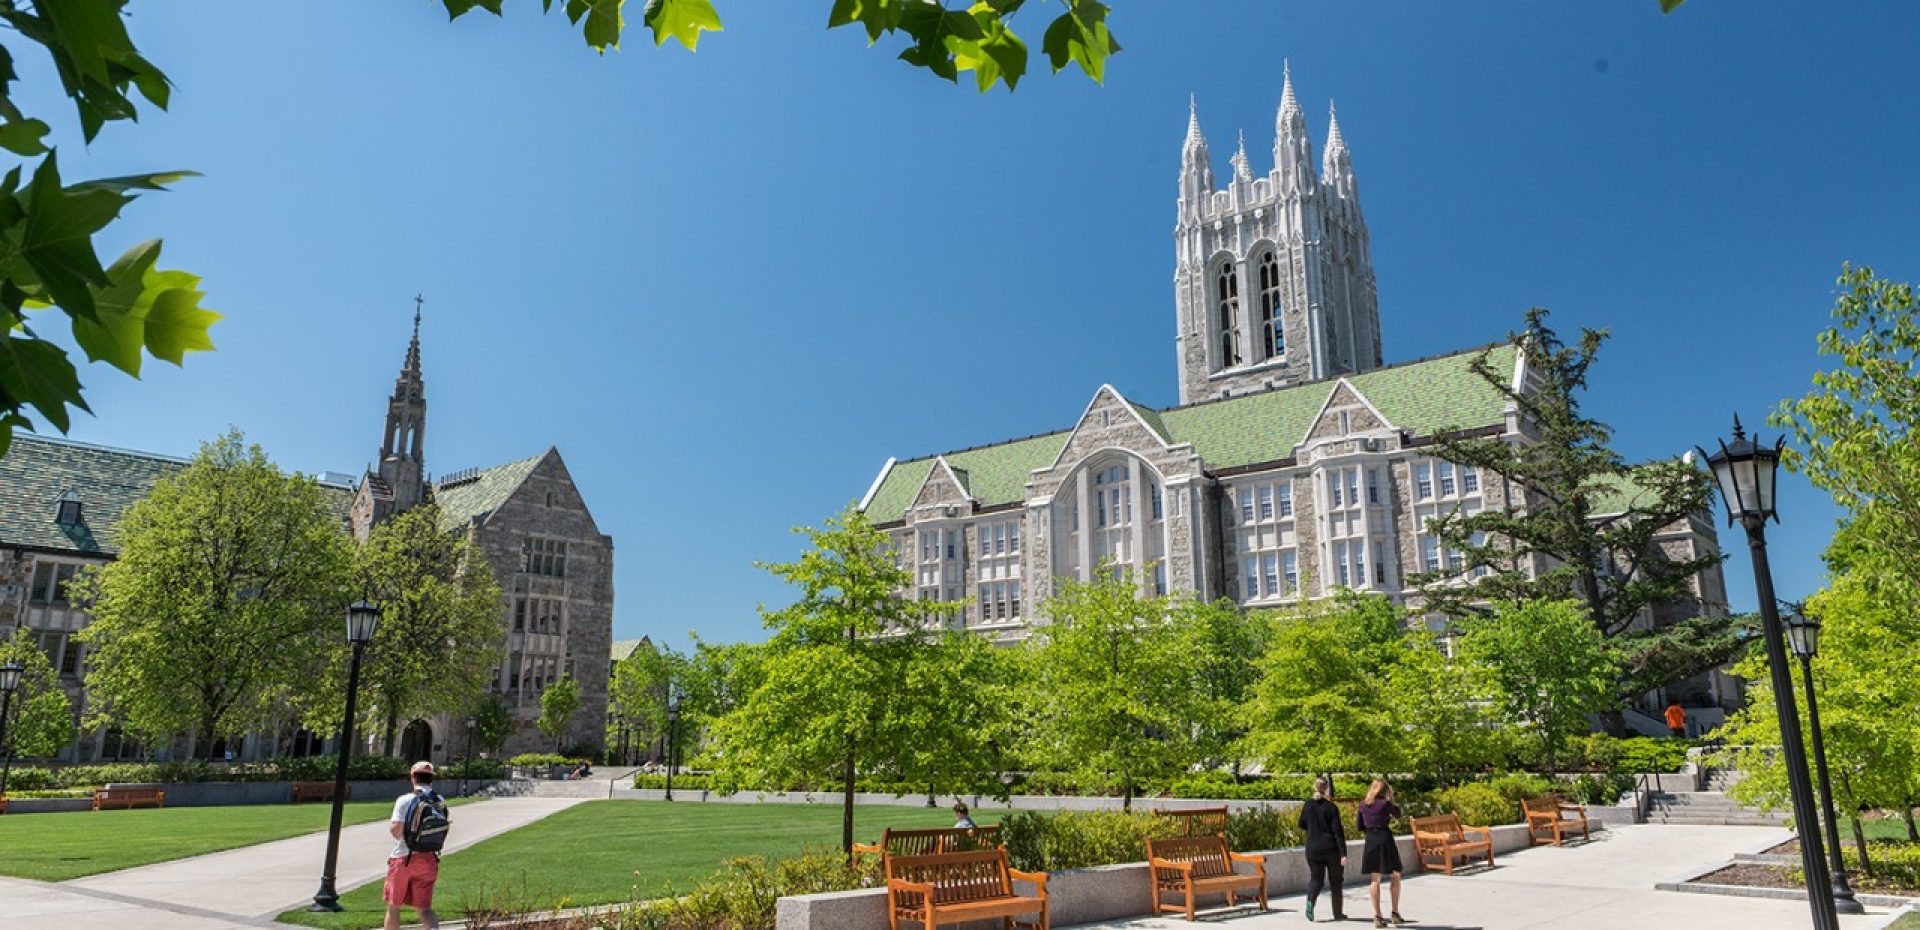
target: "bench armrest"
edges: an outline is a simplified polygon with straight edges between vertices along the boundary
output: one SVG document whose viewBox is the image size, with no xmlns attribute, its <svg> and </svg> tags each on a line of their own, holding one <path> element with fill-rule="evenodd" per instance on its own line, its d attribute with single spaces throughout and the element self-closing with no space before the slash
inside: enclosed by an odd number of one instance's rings
<svg viewBox="0 0 1920 930">
<path fill-rule="evenodd" d="M 883 848 L 878 844 L 868 844 L 856 843 L 851 846 L 851 851 L 856 854 L 867 853 L 865 854 L 883 855 Z"/>
<path fill-rule="evenodd" d="M 1008 868 L 1008 875 L 1012 880 L 1032 882 L 1043 894 L 1046 890 L 1049 873 L 1041 872 L 1027 872 L 1015 869 Z"/>
<path fill-rule="evenodd" d="M 1464 839 L 1464 834 L 1472 834 L 1477 833 L 1483 836 L 1486 842 L 1491 843 L 1491 831 L 1490 827 L 1480 826 L 1463 826 L 1461 831 Z"/>
<path fill-rule="evenodd" d="M 1191 874 L 1193 867 L 1191 863 L 1168 860 L 1155 857 L 1149 859 L 1150 867 L 1156 869 L 1169 869 Z"/>
<path fill-rule="evenodd" d="M 887 882 L 887 888 L 890 893 L 897 891 L 917 893 L 922 895 L 925 899 L 930 900 L 935 890 L 933 883 L 914 882 L 902 879 L 889 878 Z"/>
<path fill-rule="evenodd" d="M 1226 855 L 1230 861 L 1235 861 L 1264 866 L 1265 860 L 1263 856 L 1252 855 L 1229 851 Z"/>
</svg>

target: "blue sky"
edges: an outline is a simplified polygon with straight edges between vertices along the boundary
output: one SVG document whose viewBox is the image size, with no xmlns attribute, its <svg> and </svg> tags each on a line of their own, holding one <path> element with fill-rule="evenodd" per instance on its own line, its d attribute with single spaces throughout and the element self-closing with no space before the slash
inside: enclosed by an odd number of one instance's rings
<svg viewBox="0 0 1920 930">
<path fill-rule="evenodd" d="M 728 27 L 691 56 L 632 31 L 627 52 L 595 57 L 560 17 L 540 18 L 533 0 L 451 24 L 429 0 L 344 0 L 323 4 L 147 0 L 133 5 L 135 40 L 178 84 L 173 108 L 60 152 L 69 177 L 191 167 L 207 176 L 138 202 L 113 230 L 114 248 L 163 234 L 167 264 L 204 274 L 219 351 L 132 381 L 99 367 L 87 371 L 96 418 L 79 420 L 74 438 L 181 455 L 234 424 L 292 468 L 357 472 L 372 458 L 416 291 L 427 295 L 428 468 L 440 474 L 560 448 L 604 530 L 616 537 L 617 636 L 758 638 L 756 606 L 787 595 L 751 563 L 794 556 L 793 526 L 816 522 L 860 495 L 884 461 L 1068 426 L 1101 382 L 1157 407 L 1175 402 L 1170 234 L 1188 95 L 1194 93 L 1221 173 L 1242 127 L 1258 173 L 1267 168 L 1285 56 L 1319 147 L 1332 97 L 1352 152 L 1371 232 L 1389 362 L 1498 340 L 1531 304 L 1553 307 L 1559 326 L 1612 328 L 1588 404 L 1636 460 L 1713 442 L 1737 409 L 1751 421 L 1807 385 L 1841 261 L 1920 278 L 1920 122 L 1914 115 L 1920 6 L 1694 0 L 1665 18 L 1655 2 L 1419 4 L 1117 1 L 1113 27 L 1125 46 L 1102 88 L 1071 72 L 982 97 L 906 67 L 853 32 L 823 30 L 828 0 L 722 0 Z M 1773 558 L 1783 595 L 1811 591 L 1836 511 L 1820 492 L 1787 478 Z M 74 124 L 38 60 L 23 72 L 38 114 Z M 1753 605 L 1745 560 L 1728 565 L 1736 606 Z M 1034 3 L 1022 17 L 1034 43 L 1053 3 Z"/>
</svg>

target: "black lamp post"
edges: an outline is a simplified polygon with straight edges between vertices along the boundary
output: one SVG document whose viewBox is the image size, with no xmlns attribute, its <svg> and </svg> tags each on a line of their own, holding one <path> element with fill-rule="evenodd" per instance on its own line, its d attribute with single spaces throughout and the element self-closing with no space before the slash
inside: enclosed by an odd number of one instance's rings
<svg viewBox="0 0 1920 930">
<path fill-rule="evenodd" d="M 1775 702 L 1811 912 L 1816 930 L 1838 930 L 1833 890 L 1824 852 L 1788 666 L 1782 624 L 1778 614 L 1763 530 L 1768 520 L 1778 521 L 1775 505 L 1776 472 L 1784 439 L 1769 448 L 1748 440 L 1736 415 L 1732 443 L 1721 440 L 1719 452 L 1706 456 L 1728 509 L 1730 525 L 1737 521 L 1745 529 L 1749 544 Z"/>
<path fill-rule="evenodd" d="M 473 742 L 477 724 L 477 718 L 470 715 L 465 718 L 464 723 L 466 735 L 466 746 L 465 761 L 462 768 L 461 793 L 462 797 L 468 794 L 468 788 L 467 781 L 473 759 Z"/>
<path fill-rule="evenodd" d="M 1833 884 L 1833 898 L 1837 913 L 1857 914 L 1864 913 L 1864 908 L 1857 900 L 1850 886 L 1842 857 L 1836 815 L 1833 803 L 1812 671 L 1811 662 L 1817 651 L 1821 623 L 1800 613 L 1787 620 L 1786 631 L 1791 649 L 1801 662 L 1805 692 L 1809 710 L 1809 724 L 1820 805 L 1824 821 L 1829 865 Z"/>
<path fill-rule="evenodd" d="M 348 606 L 346 616 L 347 638 L 352 647 L 349 678 L 344 715 L 339 740 L 335 787 L 321 884 L 308 911 L 337 912 L 341 910 L 335 885 L 338 850 L 355 713 L 358 676 L 365 646 L 373 637 L 381 617 L 381 610 L 364 599 Z"/>
<path fill-rule="evenodd" d="M 676 690 L 669 694 L 667 710 L 668 726 L 669 724 L 666 749 L 666 779 L 664 800 L 673 801 L 672 787 L 677 739 L 677 727 L 680 709 L 680 696 Z"/>
<path fill-rule="evenodd" d="M 0 752 L 4 752 L 4 761 L 0 761 L 0 798 L 5 798 L 7 778 L 10 773 L 11 749 L 7 739 L 7 731 L 10 718 L 10 706 L 11 696 L 17 688 L 24 668 L 16 663 L 10 662 L 0 666 Z"/>
</svg>

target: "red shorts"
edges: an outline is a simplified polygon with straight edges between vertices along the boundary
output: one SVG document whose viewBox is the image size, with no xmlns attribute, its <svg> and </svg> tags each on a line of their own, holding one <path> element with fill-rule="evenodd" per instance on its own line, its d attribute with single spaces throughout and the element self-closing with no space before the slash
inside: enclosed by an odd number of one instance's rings
<svg viewBox="0 0 1920 930">
<path fill-rule="evenodd" d="M 415 853 L 409 856 L 390 858 L 382 898 L 389 906 L 402 906 L 423 909 L 432 907 L 433 888 L 438 876 L 438 857 L 431 853 Z"/>
</svg>

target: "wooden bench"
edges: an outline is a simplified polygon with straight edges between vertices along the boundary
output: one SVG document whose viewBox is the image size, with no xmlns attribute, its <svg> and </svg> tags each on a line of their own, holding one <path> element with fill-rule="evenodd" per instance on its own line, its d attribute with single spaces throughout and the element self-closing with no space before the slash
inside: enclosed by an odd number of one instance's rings
<svg viewBox="0 0 1920 930">
<path fill-rule="evenodd" d="M 0 794 L 0 817 L 7 813 L 9 805 L 9 800 L 7 796 L 3 794 Z"/>
<path fill-rule="evenodd" d="M 128 809 L 140 806 L 147 806 L 158 808 L 164 807 L 165 791 L 152 787 L 116 786 L 94 789 L 92 808 L 96 812 L 113 806 Z"/>
<path fill-rule="evenodd" d="M 1566 835 L 1577 830 L 1582 841 L 1590 838 L 1585 806 L 1567 803 L 1560 796 L 1550 794 L 1523 801 L 1522 806 L 1531 844 L 1536 845 L 1550 840 L 1555 847 L 1561 846 Z"/>
<path fill-rule="evenodd" d="M 335 783 L 330 781 L 297 781 L 291 783 L 291 803 L 298 803 L 305 800 L 322 800 L 331 801 L 334 797 Z M 345 800 L 351 800 L 351 785 L 346 787 Z"/>
<path fill-rule="evenodd" d="M 1423 870 L 1436 867 L 1449 876 L 1453 874 L 1455 858 L 1461 859 L 1463 863 L 1482 856 L 1489 868 L 1495 864 L 1490 829 L 1486 827 L 1463 827 L 1456 814 L 1449 813 L 1436 816 L 1410 819 L 1410 824 L 1415 840 L 1416 856 Z M 1477 834 L 1479 839 L 1470 838 Z"/>
<path fill-rule="evenodd" d="M 886 855 L 887 897 L 890 930 L 899 930 L 904 923 L 917 923 L 927 930 L 940 926 L 983 920 L 1000 920 L 1005 926 L 1050 930 L 1047 874 L 1022 872 L 1009 867 L 1006 850 L 998 847 L 986 850 L 919 855 Z M 1013 881 L 1032 883 L 1036 890 L 1032 896 L 1014 892 Z M 1037 915 L 1037 919 L 1019 920 L 1023 915 Z"/>
<path fill-rule="evenodd" d="M 1186 837 L 1217 835 L 1224 835 L 1228 818 L 1228 807 L 1220 807 L 1187 809 L 1183 810 L 1153 810 L 1154 815 L 1180 820 L 1179 836 Z"/>
<path fill-rule="evenodd" d="M 853 853 L 890 856 L 927 855 L 951 852 L 973 851 L 1004 846 L 998 824 L 968 828 L 884 829 L 880 842 L 873 844 L 853 844 Z"/>
<path fill-rule="evenodd" d="M 1242 892 L 1257 901 L 1261 911 L 1268 910 L 1266 869 L 1263 857 L 1234 853 L 1228 849 L 1224 834 L 1145 841 L 1153 888 L 1153 915 L 1158 916 L 1165 910 L 1181 911 L 1183 907 L 1163 905 L 1162 897 L 1171 893 L 1183 896 L 1185 917 L 1190 921 L 1196 920 L 1196 898 L 1203 894 L 1225 893 L 1228 908 L 1236 905 Z M 1249 863 L 1256 869 L 1252 874 L 1234 872 L 1233 863 Z"/>
</svg>

